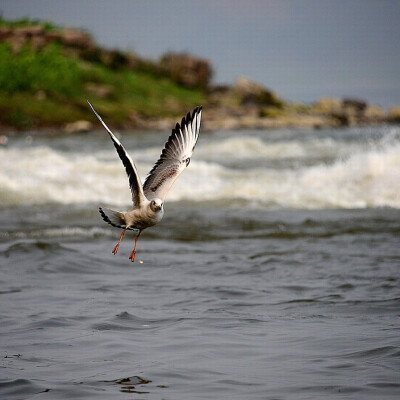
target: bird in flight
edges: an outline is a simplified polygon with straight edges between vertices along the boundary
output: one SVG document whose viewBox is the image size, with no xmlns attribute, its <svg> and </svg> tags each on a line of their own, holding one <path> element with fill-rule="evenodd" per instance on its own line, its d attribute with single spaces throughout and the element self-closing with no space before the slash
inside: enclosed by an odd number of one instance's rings
<svg viewBox="0 0 400 400">
<path fill-rule="evenodd" d="M 160 222 L 164 214 L 163 204 L 167 194 L 174 182 L 188 165 L 199 136 L 202 111 L 202 107 L 196 107 L 191 114 L 189 113 L 182 119 L 181 124 L 177 123 L 166 143 L 160 157 L 147 176 L 143 185 L 134 163 L 121 143 L 108 127 L 88 100 L 89 106 L 107 131 L 125 168 L 129 180 L 129 184 L 132 195 L 133 207 L 130 211 L 122 212 L 102 207 L 98 208 L 104 221 L 123 230 L 118 242 L 111 253 L 116 254 L 126 230 L 133 230 L 137 232 L 134 248 L 129 258 L 134 263 L 137 244 L 140 235 L 143 230 Z"/>
</svg>

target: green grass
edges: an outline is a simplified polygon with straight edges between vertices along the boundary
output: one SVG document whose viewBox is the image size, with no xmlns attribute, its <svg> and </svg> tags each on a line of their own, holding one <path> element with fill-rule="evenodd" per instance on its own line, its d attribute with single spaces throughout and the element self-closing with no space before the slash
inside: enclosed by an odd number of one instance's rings
<svg viewBox="0 0 400 400">
<path fill-rule="evenodd" d="M 52 43 L 39 51 L 34 49 L 29 45 L 25 45 L 16 55 L 8 43 L 0 43 L 0 125 L 14 127 L 18 129 L 29 129 L 46 126 L 59 127 L 66 123 L 80 119 L 91 119 L 92 115 L 86 102 L 87 97 L 94 104 L 108 122 L 122 125 L 130 121 L 129 116 L 135 113 L 142 117 L 178 116 L 188 111 L 194 106 L 203 104 L 206 98 L 204 93 L 196 89 L 191 90 L 178 85 L 168 78 L 155 75 L 145 71 L 133 71 L 126 68 L 110 69 L 100 63 L 84 61 L 66 52 L 60 44 Z M 98 96 L 89 89 L 89 85 L 107 86 L 111 89 L 106 96 Z"/>
<path fill-rule="evenodd" d="M 9 93 L 14 92 L 28 92 L 32 93 L 43 90 L 49 93 L 57 94 L 63 96 L 70 96 L 76 94 L 79 90 L 79 85 L 82 81 L 83 75 L 83 70 L 80 66 L 77 60 L 71 59 L 62 54 L 59 45 L 52 44 L 39 51 L 35 51 L 30 45 L 25 45 L 17 55 L 13 55 L 10 45 L 6 44 L 0 44 L 0 91 Z"/>
</svg>

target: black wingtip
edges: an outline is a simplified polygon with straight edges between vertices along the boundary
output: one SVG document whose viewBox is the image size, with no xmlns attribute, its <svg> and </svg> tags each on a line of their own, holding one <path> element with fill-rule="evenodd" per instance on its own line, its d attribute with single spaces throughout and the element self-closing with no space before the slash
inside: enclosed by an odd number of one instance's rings
<svg viewBox="0 0 400 400">
<path fill-rule="evenodd" d="M 193 110 L 191 119 L 195 118 L 195 116 L 199 114 L 201 112 L 203 107 L 202 106 L 198 106 Z"/>
<path fill-rule="evenodd" d="M 193 113 L 188 112 L 187 115 L 183 117 L 180 124 L 178 123 L 176 123 L 176 125 L 174 129 L 173 130 L 173 134 L 175 131 L 177 132 L 184 126 L 191 123 L 196 116 L 197 115 L 201 112 L 203 107 L 201 106 L 196 106 L 192 112 Z"/>
<path fill-rule="evenodd" d="M 198 113 L 202 110 L 202 106 L 199 106 L 195 107 L 191 114 L 189 111 L 186 116 L 183 117 L 180 124 L 178 123 L 176 123 L 176 125 L 174 129 L 173 128 L 173 133 L 174 131 L 178 132 L 180 129 L 182 127 L 186 125 L 191 123 Z"/>
<path fill-rule="evenodd" d="M 193 109 L 192 113 L 188 112 L 186 116 L 182 120 L 182 125 L 190 123 L 196 116 L 197 115 L 202 111 L 202 106 L 198 106 Z"/>
</svg>

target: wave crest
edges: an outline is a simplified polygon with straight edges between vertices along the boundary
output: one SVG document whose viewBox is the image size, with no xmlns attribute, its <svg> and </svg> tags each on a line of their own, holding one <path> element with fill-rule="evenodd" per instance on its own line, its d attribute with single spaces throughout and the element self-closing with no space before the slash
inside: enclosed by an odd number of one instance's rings
<svg viewBox="0 0 400 400">
<path fill-rule="evenodd" d="M 333 162 L 291 163 L 282 168 L 262 167 L 262 163 L 251 163 L 249 168 L 242 168 L 247 163 L 242 159 L 278 159 L 286 157 L 311 158 L 321 153 L 333 155 L 337 141 L 327 138 L 315 138 L 315 141 L 283 140 L 273 143 L 264 142 L 260 137 L 232 137 L 216 143 L 200 145 L 190 166 L 177 181 L 168 196 L 169 201 L 189 200 L 193 201 L 234 200 L 239 199 L 266 206 L 301 208 L 356 208 L 385 206 L 400 208 L 400 141 L 397 136 L 368 143 L 364 142 L 358 145 L 354 142 L 349 146 L 341 142 Z M 25 148 L 0 148 L 0 203 L 8 205 L 15 204 L 38 204 L 52 202 L 66 204 L 95 202 L 112 205 L 129 205 L 131 196 L 123 167 L 113 151 L 88 154 L 59 151 L 46 146 Z M 137 157 L 140 161 L 139 167 L 142 179 L 151 168 L 154 156 L 152 148 L 148 148 Z M 231 167 L 225 166 L 223 160 L 229 157 Z"/>
</svg>

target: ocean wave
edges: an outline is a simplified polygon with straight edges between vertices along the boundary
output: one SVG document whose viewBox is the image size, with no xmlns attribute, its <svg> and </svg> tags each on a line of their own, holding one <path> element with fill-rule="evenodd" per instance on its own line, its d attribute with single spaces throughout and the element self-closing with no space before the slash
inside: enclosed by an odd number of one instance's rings
<svg viewBox="0 0 400 400">
<path fill-rule="evenodd" d="M 168 201 L 244 200 L 264 206 L 300 208 L 338 208 L 389 207 L 400 208 L 400 142 L 397 137 L 388 138 L 367 142 L 347 144 L 330 138 L 317 138 L 313 141 L 287 140 L 268 143 L 257 137 L 240 137 L 222 139 L 214 144 L 200 144 L 190 166 L 177 181 L 168 196 Z M 96 203 L 124 206 L 129 205 L 131 196 L 121 162 L 113 151 L 88 154 L 65 152 L 46 146 L 24 148 L 0 148 L 0 203 L 6 205 L 38 204 L 51 202 L 63 204 Z M 251 168 L 229 168 L 222 160 L 229 156 L 231 160 L 256 159 L 294 157 L 314 158 L 316 154 L 328 154 L 333 158 L 333 162 L 301 163 L 294 168 L 292 163 L 283 168 L 266 168 L 253 163 Z M 151 147 L 131 156 L 136 162 L 143 179 L 160 152 Z"/>
</svg>

